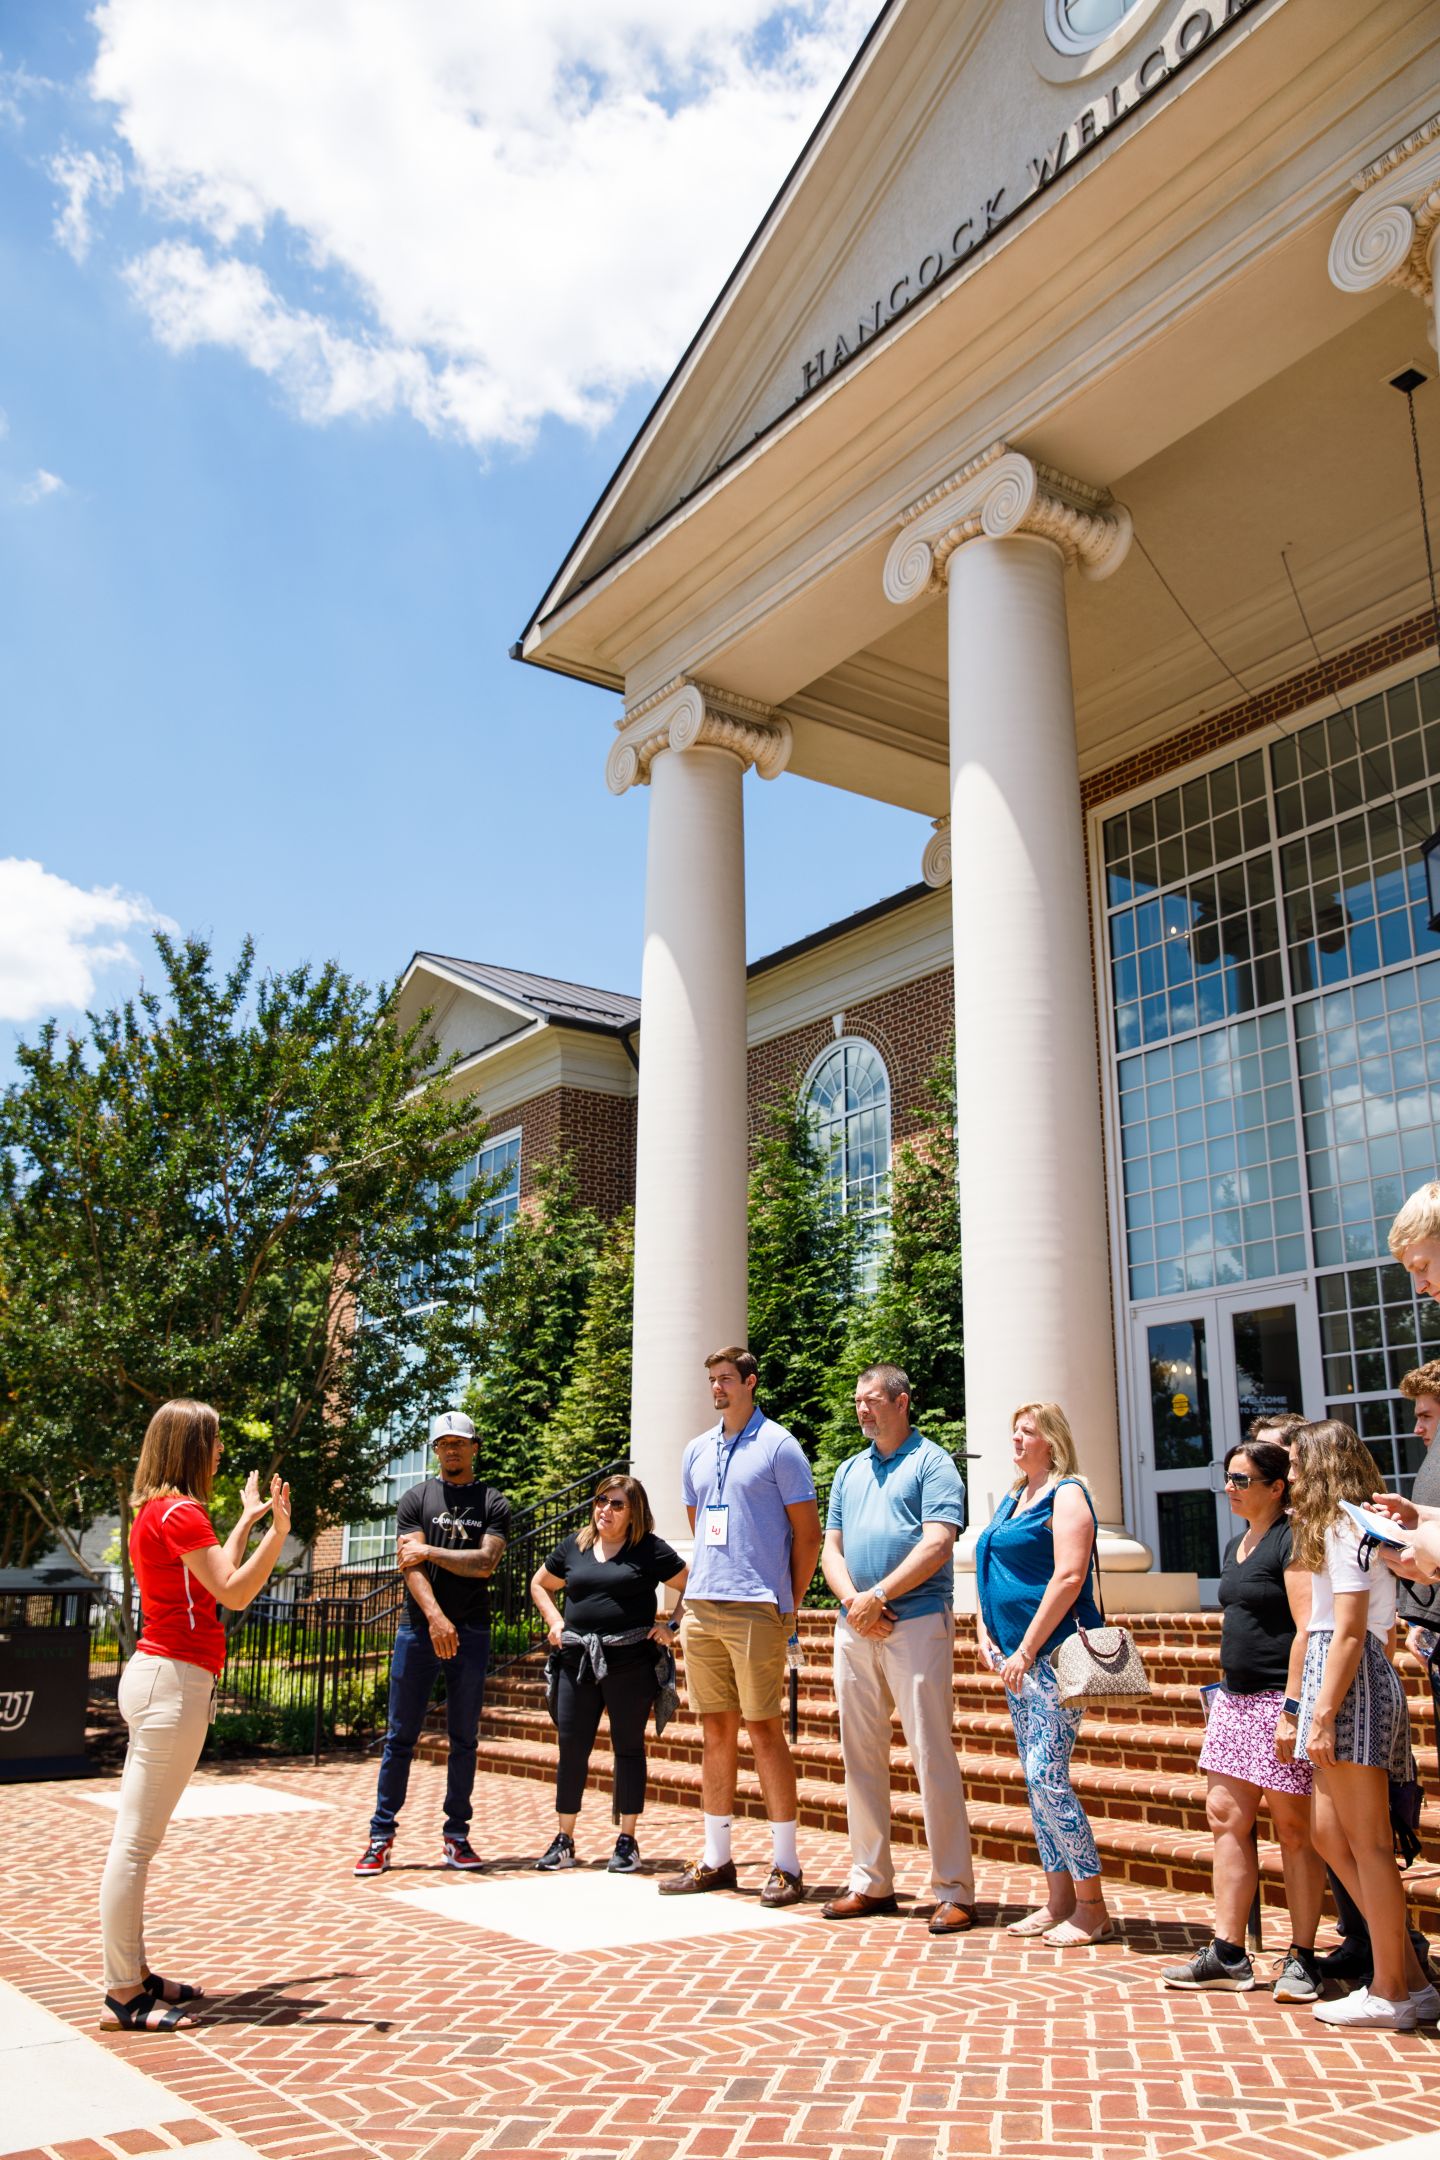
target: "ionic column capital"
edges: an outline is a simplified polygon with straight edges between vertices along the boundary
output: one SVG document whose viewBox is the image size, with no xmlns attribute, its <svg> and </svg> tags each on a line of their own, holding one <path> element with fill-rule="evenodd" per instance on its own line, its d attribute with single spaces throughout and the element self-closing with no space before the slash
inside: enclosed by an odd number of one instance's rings
<svg viewBox="0 0 1440 2160">
<path fill-rule="evenodd" d="M 1123 561 L 1131 540 L 1131 514 L 1105 491 L 1065 476 L 999 441 L 932 489 L 903 513 L 901 530 L 888 552 L 884 574 L 885 595 L 898 604 L 945 586 L 949 557 L 969 539 L 1033 535 L 1053 541 L 1069 564 L 1093 581 L 1110 576 Z"/>
<path fill-rule="evenodd" d="M 952 873 L 951 846 L 951 821 L 948 814 L 932 820 L 932 835 L 923 852 L 921 868 L 924 883 L 935 890 L 950 884 Z"/>
<path fill-rule="evenodd" d="M 634 785 L 648 783 L 654 758 L 665 750 L 680 752 L 700 746 L 724 749 L 735 755 L 747 769 L 752 764 L 764 779 L 775 779 L 789 762 L 792 737 L 789 722 L 762 703 L 681 676 L 629 709 L 622 718 L 606 762 L 606 781 L 612 793 L 621 795 Z"/>
<path fill-rule="evenodd" d="M 1436 114 L 1354 177 L 1358 198 L 1344 214 L 1332 241 L 1329 257 L 1330 280 L 1342 291 L 1359 293 L 1386 282 L 1400 285 L 1427 303 L 1435 298 L 1435 279 L 1432 251 L 1440 221 L 1440 114 Z"/>
</svg>

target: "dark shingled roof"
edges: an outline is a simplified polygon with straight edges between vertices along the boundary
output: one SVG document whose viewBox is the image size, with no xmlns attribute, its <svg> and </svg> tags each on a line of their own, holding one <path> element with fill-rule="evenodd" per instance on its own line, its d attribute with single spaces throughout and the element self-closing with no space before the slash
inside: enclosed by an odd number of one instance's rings
<svg viewBox="0 0 1440 2160">
<path fill-rule="evenodd" d="M 640 1018 L 640 1000 L 636 997 L 550 978 L 518 969 L 496 966 L 428 952 L 417 952 L 416 962 L 433 961 L 480 987 L 494 991 L 521 1004 L 547 1019 L 593 1030 L 622 1033 L 633 1027 Z"/>
</svg>

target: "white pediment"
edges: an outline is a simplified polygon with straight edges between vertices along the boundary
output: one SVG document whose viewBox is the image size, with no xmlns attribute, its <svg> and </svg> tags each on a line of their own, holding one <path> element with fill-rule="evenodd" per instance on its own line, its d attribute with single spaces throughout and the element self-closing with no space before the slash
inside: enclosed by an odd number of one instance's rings
<svg viewBox="0 0 1440 2160">
<path fill-rule="evenodd" d="M 402 1029 L 410 1027 L 428 1007 L 441 1063 L 456 1056 L 465 1061 L 509 1038 L 538 1030 L 545 1023 L 522 1005 L 460 980 L 427 956 L 413 962 L 404 979 L 397 1000 L 397 1023 Z"/>
<path fill-rule="evenodd" d="M 542 617 L 668 516 L 759 437 L 782 426 L 842 373 L 957 294 L 1002 249 L 1015 245 L 1061 194 L 1082 186 L 1118 140 L 1183 92 L 1188 77 L 1221 57 L 1231 35 L 1284 0 L 1136 0 L 1106 43 L 1085 54 L 1062 55 L 1046 35 L 1045 19 L 1060 0 L 891 0 L 776 204 L 620 468 L 542 607 Z"/>
</svg>

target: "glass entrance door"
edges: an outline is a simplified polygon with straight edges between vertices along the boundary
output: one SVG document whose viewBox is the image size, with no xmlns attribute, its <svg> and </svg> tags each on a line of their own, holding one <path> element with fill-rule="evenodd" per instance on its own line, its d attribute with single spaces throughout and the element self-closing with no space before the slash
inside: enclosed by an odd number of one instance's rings
<svg viewBox="0 0 1440 2160">
<path fill-rule="evenodd" d="M 1227 1450 L 1242 1440 L 1256 1416 L 1293 1409 L 1315 1417 L 1323 1414 L 1317 1326 L 1311 1290 L 1305 1285 L 1185 1299 L 1148 1311 L 1136 1321 L 1136 1391 L 1140 1485 L 1146 1497 L 1149 1539 L 1160 1570 L 1195 1572 L 1206 1600 L 1215 1598 L 1223 1548 L 1237 1525 L 1223 1495 L 1223 1461 Z"/>
</svg>

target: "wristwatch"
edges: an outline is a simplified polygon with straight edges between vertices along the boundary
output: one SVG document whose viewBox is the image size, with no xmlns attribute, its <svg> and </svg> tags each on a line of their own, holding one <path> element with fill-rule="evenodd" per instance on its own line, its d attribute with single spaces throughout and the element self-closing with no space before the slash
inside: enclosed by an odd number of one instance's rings
<svg viewBox="0 0 1440 2160">
<path fill-rule="evenodd" d="M 1299 1700 L 1286 1696 L 1282 1702 L 1282 1713 L 1295 1717 L 1299 1715 L 1300 1705 Z"/>
</svg>

